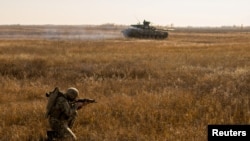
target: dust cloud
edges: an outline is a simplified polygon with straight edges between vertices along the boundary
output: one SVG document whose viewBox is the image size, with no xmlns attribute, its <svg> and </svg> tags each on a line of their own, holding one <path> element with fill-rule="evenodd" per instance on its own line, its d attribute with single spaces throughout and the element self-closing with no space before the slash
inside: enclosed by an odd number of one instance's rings
<svg viewBox="0 0 250 141">
<path fill-rule="evenodd" d="M 31 25 L 27 26 L 23 25 L 10 25 L 8 26 L 0 26 L 0 39 L 35 39 L 56 40 L 95 40 L 114 39 L 123 38 L 123 36 L 121 32 L 125 27 L 124 26 L 110 25 L 100 25 L 96 26 L 92 25 L 71 26 L 63 25 Z"/>
</svg>

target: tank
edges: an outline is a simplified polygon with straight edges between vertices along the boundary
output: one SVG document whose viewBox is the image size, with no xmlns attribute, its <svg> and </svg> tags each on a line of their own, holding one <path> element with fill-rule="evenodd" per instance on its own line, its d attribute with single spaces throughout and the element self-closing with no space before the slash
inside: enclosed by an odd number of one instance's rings
<svg viewBox="0 0 250 141">
<path fill-rule="evenodd" d="M 130 25 L 130 27 L 122 31 L 122 32 L 125 37 L 132 38 L 149 39 L 166 39 L 168 36 L 168 30 L 163 29 L 159 29 L 153 26 L 150 26 L 150 22 L 145 20 L 144 19 L 143 24 L 141 24 L 139 23 L 134 25 Z"/>
</svg>

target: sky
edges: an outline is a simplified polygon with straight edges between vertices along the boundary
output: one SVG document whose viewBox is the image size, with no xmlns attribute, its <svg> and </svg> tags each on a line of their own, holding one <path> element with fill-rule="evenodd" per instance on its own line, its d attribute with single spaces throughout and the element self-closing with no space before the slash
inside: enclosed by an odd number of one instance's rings
<svg viewBox="0 0 250 141">
<path fill-rule="evenodd" d="M 153 25 L 160 25 L 165 26 L 169 25 L 180 26 L 234 26 L 232 25 L 241 26 L 250 26 L 250 0 L 0 0 L 0 25 L 18 24 L 25 25 L 41 25 L 45 24 L 66 25 L 97 25 L 111 23 L 111 24 L 126 25 L 135 24 L 141 22 L 145 19 L 151 21 Z"/>
</svg>

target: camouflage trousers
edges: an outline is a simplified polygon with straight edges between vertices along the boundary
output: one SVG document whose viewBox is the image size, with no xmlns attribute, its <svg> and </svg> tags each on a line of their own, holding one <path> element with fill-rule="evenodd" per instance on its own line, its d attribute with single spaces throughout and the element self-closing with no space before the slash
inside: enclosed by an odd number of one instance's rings
<svg viewBox="0 0 250 141">
<path fill-rule="evenodd" d="M 56 138 L 66 140 L 64 139 L 71 140 L 75 140 L 77 139 L 75 134 L 72 131 L 70 127 L 72 127 L 75 119 L 73 117 L 71 120 L 67 121 L 62 121 L 52 117 L 49 118 L 49 123 L 51 127 L 51 129 L 57 133 L 57 134 Z"/>
</svg>

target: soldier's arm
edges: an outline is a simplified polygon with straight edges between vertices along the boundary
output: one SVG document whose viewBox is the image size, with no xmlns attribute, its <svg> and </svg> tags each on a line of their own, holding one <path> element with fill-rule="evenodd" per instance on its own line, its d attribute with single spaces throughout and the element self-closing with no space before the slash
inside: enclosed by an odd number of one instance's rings
<svg viewBox="0 0 250 141">
<path fill-rule="evenodd" d="M 63 112 L 65 116 L 69 117 L 76 112 L 76 109 L 73 107 L 71 107 L 66 99 L 62 97 L 59 97 L 58 100 L 58 102 L 60 106 L 61 112 Z"/>
</svg>

